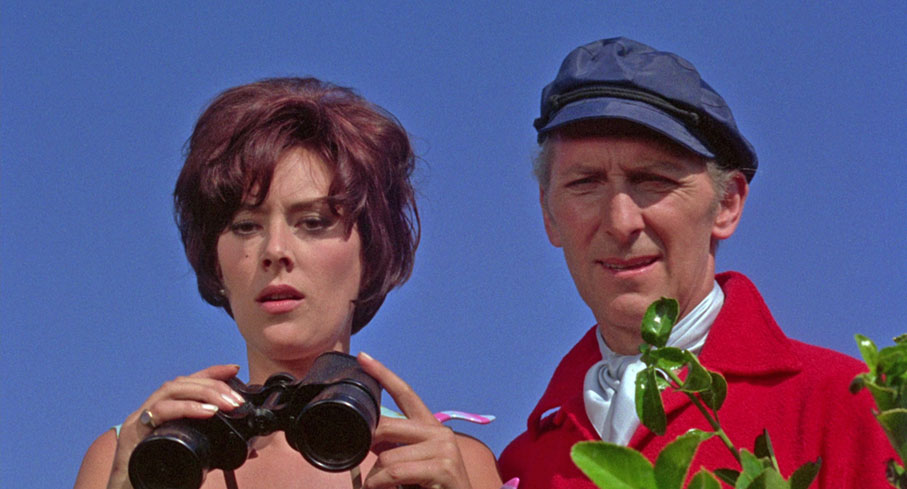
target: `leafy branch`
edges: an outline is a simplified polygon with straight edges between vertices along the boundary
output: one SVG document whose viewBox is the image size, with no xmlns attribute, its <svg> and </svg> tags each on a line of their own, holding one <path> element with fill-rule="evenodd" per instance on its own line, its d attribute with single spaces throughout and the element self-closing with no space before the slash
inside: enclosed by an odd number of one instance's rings
<svg viewBox="0 0 907 489">
<path fill-rule="evenodd" d="M 857 333 L 855 337 L 862 356 L 870 371 L 857 375 L 852 382 L 850 388 L 854 394 L 865 388 L 871 393 L 879 410 L 874 414 L 902 461 L 907 460 L 907 333 L 894 338 L 895 345 L 879 350 L 871 339 Z M 892 486 L 901 489 L 907 488 L 907 471 L 892 458 L 888 463 L 887 477 Z"/>
<path fill-rule="evenodd" d="M 738 489 L 807 489 L 818 473 L 822 460 L 804 464 L 786 481 L 781 474 L 768 433 L 764 431 L 755 441 L 754 450 L 738 449 L 721 427 L 718 412 L 727 397 L 728 385 L 723 376 L 702 366 L 696 355 L 687 350 L 666 346 L 678 316 L 678 302 L 673 299 L 663 298 L 648 306 L 641 325 L 644 344 L 640 346 L 641 360 L 646 366 L 636 377 L 636 411 L 641 422 L 657 435 L 664 435 L 668 423 L 660 393 L 668 388 L 684 393 L 704 416 L 713 431 L 691 430 L 675 439 L 658 454 L 654 465 L 639 452 L 631 448 L 607 442 L 578 442 L 570 452 L 575 464 L 599 487 L 635 489 L 681 489 L 696 451 L 701 443 L 714 436 L 721 440 L 740 465 L 740 470 L 724 468 L 711 472 L 703 468 L 692 477 L 687 488 L 720 489 L 722 481 Z M 686 379 L 681 379 L 680 373 L 685 368 Z"/>
</svg>

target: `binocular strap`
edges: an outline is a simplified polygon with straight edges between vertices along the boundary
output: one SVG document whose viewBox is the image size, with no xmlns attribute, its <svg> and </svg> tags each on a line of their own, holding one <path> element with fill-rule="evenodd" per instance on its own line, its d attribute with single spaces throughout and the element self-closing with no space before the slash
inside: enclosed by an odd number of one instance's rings
<svg viewBox="0 0 907 489">
<path fill-rule="evenodd" d="M 237 484 L 235 475 L 233 470 L 223 470 L 225 482 L 227 489 L 238 489 L 238 484 Z"/>
<path fill-rule="evenodd" d="M 352 489 L 361 489 L 362 485 L 362 481 L 361 470 L 359 466 L 357 465 L 350 470 L 351 479 L 352 485 Z"/>
<path fill-rule="evenodd" d="M 358 465 L 353 468 L 350 471 L 352 485 L 352 489 L 361 489 L 362 485 L 361 468 Z M 233 470 L 223 470 L 224 478 L 227 489 L 238 489 L 238 485 L 236 479 L 235 474 Z"/>
</svg>

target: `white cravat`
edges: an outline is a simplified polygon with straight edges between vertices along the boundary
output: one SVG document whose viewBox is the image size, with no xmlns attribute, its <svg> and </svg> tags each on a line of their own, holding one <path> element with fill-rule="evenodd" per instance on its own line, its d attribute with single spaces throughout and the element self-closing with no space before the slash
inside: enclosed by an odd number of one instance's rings
<svg viewBox="0 0 907 489">
<path fill-rule="evenodd" d="M 600 332 L 596 335 L 602 356 L 602 360 L 593 365 L 587 372 L 584 382 L 584 402 L 587 415 L 602 440 L 626 446 L 640 423 L 635 410 L 635 381 L 637 373 L 646 367 L 640 359 L 641 355 L 621 355 L 614 352 L 606 345 Z M 709 295 L 676 324 L 668 341 L 668 346 L 686 349 L 698 354 L 705 342 L 709 330 L 724 302 L 724 294 L 716 281 Z"/>
</svg>

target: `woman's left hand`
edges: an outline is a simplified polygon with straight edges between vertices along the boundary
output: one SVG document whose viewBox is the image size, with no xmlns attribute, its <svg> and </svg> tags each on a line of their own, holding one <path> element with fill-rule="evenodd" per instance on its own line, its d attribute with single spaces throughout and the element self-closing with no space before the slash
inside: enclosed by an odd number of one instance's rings
<svg viewBox="0 0 907 489">
<path fill-rule="evenodd" d="M 378 455 L 377 460 L 365 480 L 363 488 L 368 489 L 395 488 L 401 485 L 414 485 L 434 489 L 469 489 L 500 488 L 501 481 L 496 469 L 494 456 L 486 446 L 477 440 L 457 434 L 440 423 L 408 384 L 379 362 L 365 353 L 359 353 L 358 360 L 363 369 L 377 380 L 394 400 L 407 419 L 382 418 L 374 435 L 373 448 Z"/>
</svg>

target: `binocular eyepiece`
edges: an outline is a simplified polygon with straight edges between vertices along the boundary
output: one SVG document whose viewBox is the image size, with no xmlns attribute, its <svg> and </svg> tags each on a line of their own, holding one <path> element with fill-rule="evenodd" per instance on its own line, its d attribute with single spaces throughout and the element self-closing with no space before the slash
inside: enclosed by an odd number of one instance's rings
<svg viewBox="0 0 907 489">
<path fill-rule="evenodd" d="M 326 471 L 337 472 L 351 469 L 359 464 L 369 451 L 373 434 L 379 420 L 381 385 L 361 369 L 354 357 L 339 352 L 327 352 L 318 357 L 306 377 L 298 381 L 288 373 L 276 374 L 268 378 L 264 385 L 247 386 L 235 378 L 227 382 L 247 400 L 244 404 L 230 412 L 219 412 L 207 419 L 179 419 L 162 424 L 137 445 L 129 459 L 129 477 L 135 489 L 198 489 L 210 469 L 234 470 L 242 465 L 248 457 L 253 439 L 283 430 L 288 443 L 312 465 Z"/>
</svg>

